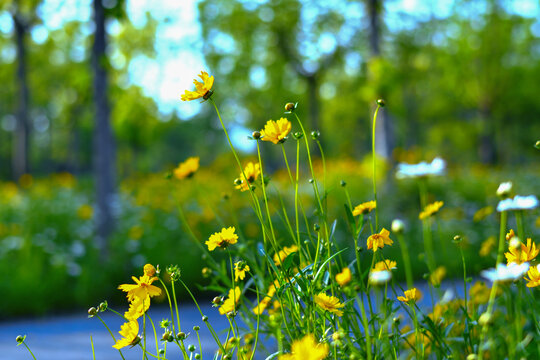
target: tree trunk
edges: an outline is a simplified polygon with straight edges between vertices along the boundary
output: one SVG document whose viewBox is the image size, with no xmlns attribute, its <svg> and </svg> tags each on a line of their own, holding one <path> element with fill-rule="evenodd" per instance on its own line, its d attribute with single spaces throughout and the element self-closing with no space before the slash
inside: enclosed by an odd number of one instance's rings
<svg viewBox="0 0 540 360">
<path fill-rule="evenodd" d="M 14 179 L 18 179 L 22 175 L 29 172 L 29 150 L 30 126 L 28 114 L 29 96 L 29 90 L 27 77 L 26 60 L 26 51 L 25 38 L 27 33 L 27 29 L 25 24 L 18 13 L 14 13 L 13 17 L 15 32 L 17 55 L 17 63 L 16 80 L 18 91 L 18 98 L 17 119 L 13 147 L 12 162 Z"/>
<path fill-rule="evenodd" d="M 92 66 L 94 74 L 95 127 L 94 134 L 94 175 L 96 187 L 97 205 L 96 219 L 97 223 L 97 244 L 101 250 L 104 259 L 107 255 L 107 239 L 113 228 L 113 220 L 111 208 L 115 193 L 115 147 L 110 122 L 110 110 L 107 97 L 108 84 L 106 62 L 106 50 L 107 42 L 105 26 L 105 15 L 102 0 L 94 0 L 94 12 L 95 32 L 92 55 Z"/>
</svg>

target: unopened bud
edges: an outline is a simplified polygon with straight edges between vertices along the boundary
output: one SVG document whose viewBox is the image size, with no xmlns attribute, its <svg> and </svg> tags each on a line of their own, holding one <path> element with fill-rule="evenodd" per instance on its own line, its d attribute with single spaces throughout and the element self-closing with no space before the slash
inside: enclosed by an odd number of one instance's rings
<svg viewBox="0 0 540 360">
<path fill-rule="evenodd" d="M 88 309 L 88 317 L 94 317 L 97 313 L 97 309 L 94 307 L 90 307 L 92 308 Z"/>
<path fill-rule="evenodd" d="M 377 105 L 381 107 L 384 107 L 385 105 L 385 101 L 382 99 L 378 99 L 377 101 Z"/>
<path fill-rule="evenodd" d="M 19 344 L 24 342 L 26 336 L 17 335 L 19 336 L 16 337 L 16 342 L 19 343 Z"/>
<path fill-rule="evenodd" d="M 490 313 L 486 312 L 484 312 L 479 318 L 478 323 L 482 326 L 486 326 L 491 325 L 493 321 L 493 317 Z"/>
<path fill-rule="evenodd" d="M 103 302 L 99 304 L 99 311 L 102 312 L 106 311 L 108 307 L 108 305 L 107 301 L 103 301 Z"/>
<path fill-rule="evenodd" d="M 288 102 L 290 103 L 286 103 L 285 108 L 286 111 L 291 111 L 291 112 L 295 110 L 296 106 L 294 103 Z"/>
<path fill-rule="evenodd" d="M 242 184 L 242 179 L 238 178 L 237 177 L 234 181 L 234 185 L 238 185 L 237 186 Z"/>
<path fill-rule="evenodd" d="M 203 322 L 207 322 L 208 320 L 208 316 L 204 315 L 203 314 L 202 319 Z"/>
<path fill-rule="evenodd" d="M 467 360 L 477 360 L 478 358 L 479 357 L 475 354 L 469 354 L 466 359 Z"/>
<path fill-rule="evenodd" d="M 317 232 L 320 230 L 320 225 L 316 223 L 313 225 L 313 229 L 316 233 Z"/>
<path fill-rule="evenodd" d="M 196 348 L 195 345 L 191 344 L 188 346 L 188 351 L 193 352 L 194 352 Z"/>
<path fill-rule="evenodd" d="M 348 184 L 343 180 L 340 181 L 340 186 L 343 187 L 344 187 Z"/>
<path fill-rule="evenodd" d="M 254 131 L 253 130 L 252 137 L 257 140 L 260 139 L 261 135 L 262 134 L 258 131 Z"/>
<path fill-rule="evenodd" d="M 199 331 L 200 329 L 201 328 L 197 325 L 193 326 L 193 328 L 194 331 Z"/>
<path fill-rule="evenodd" d="M 392 232 L 397 233 L 402 233 L 404 230 L 404 223 L 403 221 L 399 219 L 396 219 L 392 221 L 391 228 Z"/>
<path fill-rule="evenodd" d="M 177 338 L 181 340 L 183 340 L 187 338 L 187 336 L 184 332 L 180 332 L 177 334 Z"/>
<path fill-rule="evenodd" d="M 453 242 L 457 244 L 461 243 L 462 241 L 462 237 L 459 235 L 455 235 L 453 239 Z"/>
<path fill-rule="evenodd" d="M 293 135 L 293 137 L 297 140 L 301 139 L 303 137 L 303 133 L 301 132 L 295 132 Z"/>
<path fill-rule="evenodd" d="M 311 132 L 311 135 L 312 139 L 316 140 L 317 139 L 319 138 L 321 134 L 320 133 L 318 130 L 315 130 Z"/>
</svg>

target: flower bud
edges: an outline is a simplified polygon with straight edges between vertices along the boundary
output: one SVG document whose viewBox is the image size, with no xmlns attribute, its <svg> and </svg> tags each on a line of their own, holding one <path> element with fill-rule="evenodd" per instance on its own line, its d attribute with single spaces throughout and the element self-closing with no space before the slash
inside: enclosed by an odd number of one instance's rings
<svg viewBox="0 0 540 360">
<path fill-rule="evenodd" d="M 513 237 L 512 237 L 509 243 L 509 249 L 518 250 L 522 249 L 521 248 L 521 245 L 522 243 L 520 239 L 516 236 L 515 236 Z"/>
<path fill-rule="evenodd" d="M 478 323 L 482 326 L 487 326 L 491 325 L 493 321 L 493 317 L 490 313 L 486 312 L 484 312 L 479 318 Z"/>
<path fill-rule="evenodd" d="M 392 232 L 396 233 L 398 234 L 403 232 L 404 230 L 404 223 L 402 220 L 398 219 L 394 219 L 392 222 L 391 227 Z"/>
<path fill-rule="evenodd" d="M 313 184 L 314 180 L 310 178 L 308 181 L 310 184 Z"/>
<path fill-rule="evenodd" d="M 502 198 L 506 198 L 510 197 L 512 190 L 513 186 L 512 182 L 504 182 L 500 184 L 496 192 L 497 196 L 501 197 Z"/>
<path fill-rule="evenodd" d="M 252 136 L 252 137 L 256 140 L 260 139 L 261 135 L 260 131 L 253 131 Z"/>
<path fill-rule="evenodd" d="M 164 355 L 165 354 L 165 350 L 163 349 L 159 349 L 158 353 L 161 355 Z"/>
<path fill-rule="evenodd" d="M 297 140 L 301 139 L 303 137 L 303 133 L 301 132 L 295 132 L 293 135 L 293 137 Z"/>
<path fill-rule="evenodd" d="M 207 322 L 208 320 L 208 316 L 204 315 L 203 314 L 202 319 L 203 322 Z"/>
<path fill-rule="evenodd" d="M 194 331 L 199 331 L 200 329 L 201 328 L 197 325 L 193 326 L 193 328 Z"/>
<path fill-rule="evenodd" d="M 99 304 L 99 311 L 102 312 L 106 311 L 108 307 L 108 305 L 107 301 L 103 301 L 103 302 Z"/>
<path fill-rule="evenodd" d="M 197 353 L 196 353 L 194 357 L 196 360 L 200 360 L 202 358 L 201 354 Z"/>
<path fill-rule="evenodd" d="M 536 149 L 540 149 L 540 140 L 538 140 L 537 142 L 536 140 L 535 147 Z"/>
<path fill-rule="evenodd" d="M 296 109 L 296 105 L 294 103 L 288 102 L 290 103 L 286 103 L 285 107 L 284 107 L 286 111 L 290 111 L 291 112 L 295 110 Z"/>
<path fill-rule="evenodd" d="M 462 241 L 462 237 L 459 235 L 455 235 L 453 239 L 453 242 L 457 244 L 461 243 Z"/>
<path fill-rule="evenodd" d="M 234 181 L 234 185 L 237 185 L 238 186 L 242 184 L 242 179 L 238 178 L 237 177 Z"/>
<path fill-rule="evenodd" d="M 321 134 L 320 133 L 318 130 L 315 130 L 311 132 L 311 135 L 312 139 L 316 140 L 317 139 L 319 138 Z"/>
<path fill-rule="evenodd" d="M 347 183 L 343 180 L 340 181 L 340 186 L 342 187 L 346 187 Z"/>
<path fill-rule="evenodd" d="M 222 297 L 218 296 L 213 298 L 212 303 L 214 307 L 220 306 L 222 305 L 224 301 Z"/>
<path fill-rule="evenodd" d="M 235 311 L 231 311 L 226 314 L 226 315 L 228 318 L 232 318 L 236 316 L 236 312 Z"/>
<path fill-rule="evenodd" d="M 313 225 L 313 229 L 316 233 L 317 232 L 320 230 L 320 225 L 316 223 Z"/>
<path fill-rule="evenodd" d="M 382 99 L 378 99 L 377 101 L 377 105 L 380 107 L 384 107 L 385 105 L 385 101 Z"/>
<path fill-rule="evenodd" d="M 24 342 L 26 336 L 18 335 L 16 338 L 16 342 L 20 344 Z"/>
<path fill-rule="evenodd" d="M 94 317 L 97 313 L 97 309 L 94 307 L 90 307 L 92 308 L 88 309 L 88 316 L 89 318 Z"/>
<path fill-rule="evenodd" d="M 188 346 L 188 351 L 193 352 L 194 352 L 196 348 L 195 345 L 191 344 Z"/>
<path fill-rule="evenodd" d="M 467 360 L 477 360 L 478 358 L 479 357 L 475 354 L 469 354 L 466 359 Z"/>
<path fill-rule="evenodd" d="M 210 268 L 206 267 L 204 267 L 201 271 L 203 278 L 209 278 L 212 274 L 212 270 Z"/>
<path fill-rule="evenodd" d="M 172 333 L 169 331 L 165 331 L 162 335 L 162 336 L 161 340 L 164 341 L 172 341 Z"/>
<path fill-rule="evenodd" d="M 187 338 L 187 336 L 184 332 L 180 332 L 177 334 L 177 338 L 180 340 L 183 340 Z"/>
</svg>

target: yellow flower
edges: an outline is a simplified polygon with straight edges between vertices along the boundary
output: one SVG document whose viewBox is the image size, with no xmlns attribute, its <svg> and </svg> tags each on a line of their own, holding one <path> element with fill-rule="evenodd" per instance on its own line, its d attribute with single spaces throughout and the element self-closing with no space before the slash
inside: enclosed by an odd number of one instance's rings
<svg viewBox="0 0 540 360">
<path fill-rule="evenodd" d="M 201 71 L 201 75 L 197 75 L 201 78 L 202 82 L 200 82 L 195 78 L 193 82 L 196 88 L 196 91 L 191 91 L 185 90 L 185 93 L 181 95 L 181 101 L 189 101 L 194 100 L 200 98 L 207 100 L 212 94 L 211 90 L 214 80 L 214 76 L 209 76 L 207 72 Z"/>
<path fill-rule="evenodd" d="M 343 316 L 343 311 L 339 309 L 342 308 L 346 305 L 340 302 L 338 298 L 333 296 L 329 296 L 324 293 L 320 293 L 314 296 L 314 300 L 317 305 L 324 310 L 328 311 L 337 315 L 338 316 Z"/>
<path fill-rule="evenodd" d="M 293 245 L 289 247 L 285 247 L 276 254 L 274 255 L 273 259 L 275 263 L 276 267 L 277 266 L 281 265 L 284 260 L 291 254 L 297 252 L 298 252 L 299 248 L 295 245 Z"/>
<path fill-rule="evenodd" d="M 85 205 L 81 205 L 77 210 L 77 215 L 80 219 L 84 220 L 88 220 L 92 218 L 93 216 L 93 207 L 87 204 L 83 204 Z"/>
<path fill-rule="evenodd" d="M 257 179 L 260 174 L 260 164 L 258 163 L 248 162 L 245 166 L 243 172 L 239 176 L 241 183 L 235 186 L 235 188 L 240 190 L 245 191 L 249 190 L 249 186 Z"/>
<path fill-rule="evenodd" d="M 438 201 L 431 204 L 428 204 L 424 209 L 419 215 L 419 220 L 423 220 L 437 213 L 444 204 L 444 202 L 442 201 Z"/>
<path fill-rule="evenodd" d="M 445 276 L 447 272 L 446 268 L 443 266 L 441 266 L 437 268 L 430 274 L 429 280 L 432 285 L 436 286 L 440 285 L 441 282 Z"/>
<path fill-rule="evenodd" d="M 117 340 L 113 347 L 117 349 L 121 349 L 127 346 L 133 346 L 137 344 L 140 340 L 138 335 L 139 327 L 137 320 L 133 320 L 123 324 L 119 333 L 122 337 L 121 339 Z"/>
<path fill-rule="evenodd" d="M 509 252 L 505 252 L 505 256 L 509 265 L 512 262 L 519 264 L 530 261 L 536 258 L 540 251 L 540 247 L 538 250 L 536 244 L 532 242 L 531 238 L 527 238 L 527 245 L 521 243 L 521 249 L 509 248 Z"/>
<path fill-rule="evenodd" d="M 405 290 L 404 293 L 405 296 L 398 296 L 397 299 L 403 302 L 408 303 L 414 303 L 422 298 L 422 294 L 419 289 L 413 288 L 409 290 Z"/>
<path fill-rule="evenodd" d="M 258 303 L 259 304 L 252 309 L 252 310 L 255 315 L 259 315 L 263 313 L 267 307 L 271 299 L 267 297 L 265 297 Z"/>
<path fill-rule="evenodd" d="M 353 216 L 357 216 L 362 214 L 366 214 L 370 212 L 376 208 L 376 202 L 374 201 L 370 201 L 363 203 L 355 207 L 352 212 Z"/>
<path fill-rule="evenodd" d="M 524 278 L 529 282 L 525 285 L 528 287 L 535 287 L 540 286 L 540 265 L 535 266 L 537 267 L 531 267 L 527 273 L 528 278 Z"/>
<path fill-rule="evenodd" d="M 273 304 L 273 308 L 268 310 L 269 315 L 275 314 L 279 312 L 281 308 L 281 303 L 279 301 L 275 300 L 272 304 Z"/>
<path fill-rule="evenodd" d="M 479 252 L 480 256 L 484 257 L 489 255 L 496 244 L 496 240 L 495 236 L 490 236 L 481 244 L 481 248 Z"/>
<path fill-rule="evenodd" d="M 143 269 L 144 269 L 144 275 L 145 275 L 150 277 L 155 275 L 156 271 L 155 267 L 151 264 L 146 264 Z"/>
<path fill-rule="evenodd" d="M 373 234 L 368 237 L 367 242 L 367 248 L 369 249 L 373 249 L 374 253 L 375 252 L 379 249 L 377 248 L 383 248 L 385 244 L 386 245 L 392 245 L 394 241 L 389 238 L 389 236 L 390 232 L 384 228 L 379 232 L 381 233 L 377 234 Z"/>
<path fill-rule="evenodd" d="M 486 286 L 484 282 L 480 281 L 478 281 L 472 285 L 469 291 L 469 295 L 473 304 L 478 304 L 476 305 L 487 303 L 489 299 L 491 291 L 491 289 Z"/>
<path fill-rule="evenodd" d="M 246 275 L 246 272 L 250 271 L 250 267 L 243 261 L 239 261 L 235 263 L 234 269 L 235 277 L 235 281 L 241 280 L 245 280 L 244 279 Z"/>
<path fill-rule="evenodd" d="M 139 225 L 135 225 L 129 229 L 129 238 L 135 240 L 139 240 L 144 234 L 144 229 Z"/>
<path fill-rule="evenodd" d="M 237 243 L 238 237 L 235 233 L 235 227 L 230 227 L 228 228 L 222 228 L 221 232 L 217 232 L 211 235 L 208 241 L 204 242 L 208 247 L 209 251 L 212 251 L 218 247 L 224 249 L 233 244 Z"/>
<path fill-rule="evenodd" d="M 156 277 L 151 277 L 146 275 L 142 275 L 138 280 L 136 277 L 132 276 L 133 281 L 137 284 L 122 284 L 117 288 L 124 291 L 128 293 L 127 294 L 128 301 L 132 302 L 136 299 L 146 299 L 147 296 L 153 297 L 161 294 L 161 289 L 151 284 L 158 278 Z"/>
<path fill-rule="evenodd" d="M 261 131 L 262 141 L 270 141 L 275 144 L 285 141 L 286 137 L 291 130 L 292 126 L 288 120 L 284 118 L 280 118 L 278 121 L 269 120 Z"/>
<path fill-rule="evenodd" d="M 507 232 L 505 239 L 506 237 L 506 241 L 510 241 L 512 238 L 516 236 L 514 230 L 512 229 L 510 229 L 508 233 Z"/>
<path fill-rule="evenodd" d="M 484 219 L 488 216 L 493 213 L 494 210 L 492 206 L 488 206 L 483 208 L 482 208 L 477 211 L 476 212 L 473 217 L 473 220 L 474 222 L 478 222 Z"/>
<path fill-rule="evenodd" d="M 183 162 L 178 165 L 178 167 L 173 170 L 173 172 L 175 177 L 180 180 L 191 177 L 198 169 L 199 167 L 199 157 L 189 157 Z"/>
<path fill-rule="evenodd" d="M 380 261 L 376 263 L 373 269 L 374 271 L 391 270 L 395 268 L 396 268 L 397 263 L 395 261 L 389 260 L 383 260 L 385 261 Z"/>
<path fill-rule="evenodd" d="M 135 320 L 139 318 L 149 309 L 150 305 L 150 296 L 145 296 L 147 297 L 143 299 L 141 298 L 135 298 L 130 304 L 128 311 L 124 313 L 124 317 L 128 320 Z"/>
<path fill-rule="evenodd" d="M 323 360 L 328 356 L 329 352 L 329 345 L 325 343 L 318 343 L 315 338 L 312 334 L 308 334 L 303 338 L 299 340 L 295 340 L 292 344 L 290 354 L 284 354 L 279 356 L 279 360 Z"/>
<path fill-rule="evenodd" d="M 344 267 L 346 268 L 343 268 L 341 273 L 336 274 L 335 279 L 338 284 L 343 287 L 344 286 L 348 284 L 352 279 L 352 275 L 351 271 L 348 267 Z"/>
<path fill-rule="evenodd" d="M 229 293 L 227 298 L 223 303 L 218 309 L 220 314 L 223 315 L 236 310 L 240 298 L 241 292 L 240 288 L 238 286 L 233 290 L 233 289 L 229 290 Z"/>
</svg>

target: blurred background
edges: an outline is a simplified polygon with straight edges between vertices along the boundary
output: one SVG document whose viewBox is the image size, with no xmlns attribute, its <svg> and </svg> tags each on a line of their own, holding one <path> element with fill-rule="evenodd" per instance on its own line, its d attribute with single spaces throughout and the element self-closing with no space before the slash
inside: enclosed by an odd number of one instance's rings
<svg viewBox="0 0 540 360">
<path fill-rule="evenodd" d="M 328 164 L 328 186 L 335 195 L 332 217 L 340 219 L 338 234 L 347 235 L 340 179 L 348 182 L 354 203 L 370 200 L 370 124 L 376 98 L 384 98 L 387 104 L 378 122 L 377 149 L 381 167 L 383 225 L 387 227 L 394 217 L 408 219 L 409 240 L 420 243 L 419 202 L 415 183 L 395 181 L 392 170 L 397 162 L 415 163 L 441 156 L 449 162 L 448 174 L 429 183 L 433 199 L 446 201 L 439 230 L 439 241 L 448 241 L 457 232 L 467 235 L 468 258 L 474 258 L 473 273 L 494 263 L 489 256 L 477 258 L 483 242 L 497 234 L 495 190 L 500 181 L 512 180 L 519 194 L 540 194 L 538 151 L 533 145 L 540 139 L 540 4 L 535 0 L 447 0 L 441 1 L 399 0 L 272 1 L 252 0 L 0 0 L 0 290 L 1 318 L 87 308 L 103 299 L 123 301 L 123 295 L 114 289 L 147 262 L 166 266 L 174 262 L 189 270 L 184 279 L 199 291 L 205 290 L 198 250 L 190 241 L 176 210 L 180 203 L 197 236 L 203 240 L 226 224 L 235 223 L 245 239 L 255 241 L 260 235 L 246 197 L 234 191 L 232 180 L 238 175 L 217 118 L 209 103 L 180 102 L 180 95 L 202 69 L 215 76 L 214 98 L 244 159 L 252 158 L 255 144 L 246 137 L 270 120 L 280 118 L 285 102 L 298 102 L 298 112 L 309 130 L 319 130 Z M 202 168 L 190 181 L 167 180 L 164 175 L 189 156 L 200 156 Z M 280 149 L 262 146 L 269 170 L 276 183 L 287 184 Z M 439 259 L 447 265 L 449 274 L 460 266 L 451 250 Z M 528 232 L 539 233 L 538 210 L 527 215 Z M 292 140 L 285 144 L 293 158 L 296 145 Z M 415 267 L 419 278 L 425 270 L 420 264 Z"/>
</svg>

